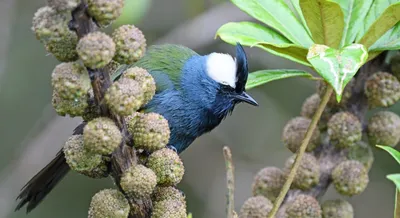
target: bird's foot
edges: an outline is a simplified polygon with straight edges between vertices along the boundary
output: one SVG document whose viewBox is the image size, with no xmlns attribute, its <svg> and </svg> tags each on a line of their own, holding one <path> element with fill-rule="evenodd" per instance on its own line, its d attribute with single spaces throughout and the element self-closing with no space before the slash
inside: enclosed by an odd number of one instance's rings
<svg viewBox="0 0 400 218">
<path fill-rule="evenodd" d="M 172 145 L 167 145 L 166 147 L 169 149 L 173 150 L 174 152 L 178 153 L 176 148 Z"/>
</svg>

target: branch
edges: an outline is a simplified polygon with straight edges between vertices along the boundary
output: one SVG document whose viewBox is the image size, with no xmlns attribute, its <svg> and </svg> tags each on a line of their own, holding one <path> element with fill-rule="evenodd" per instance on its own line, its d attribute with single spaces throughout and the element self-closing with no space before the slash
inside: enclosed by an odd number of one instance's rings
<svg viewBox="0 0 400 218">
<path fill-rule="evenodd" d="M 95 103 L 100 109 L 101 116 L 108 117 L 114 120 L 114 121 L 119 128 L 123 136 L 120 146 L 112 153 L 110 171 L 115 183 L 120 191 L 125 194 L 119 184 L 121 174 L 127 169 L 134 164 L 136 164 L 136 157 L 135 150 L 127 145 L 131 145 L 131 141 L 129 140 L 129 134 L 123 117 L 113 114 L 108 108 L 103 99 L 107 90 L 112 84 L 110 74 L 106 68 L 93 69 L 87 68 L 94 94 Z M 81 39 L 89 33 L 97 31 L 98 28 L 93 20 L 87 12 L 87 6 L 84 0 L 82 0 L 80 5 L 71 12 L 72 20 L 68 23 L 71 30 L 75 31 L 79 39 Z M 130 217 L 136 217 L 140 218 L 149 217 L 151 212 L 151 203 L 150 199 L 146 199 L 139 202 L 133 200 L 130 202 L 131 208 L 135 207 L 135 214 L 131 214 Z"/>
<path fill-rule="evenodd" d="M 327 86 L 327 90 L 323 97 L 319 106 L 312 119 L 311 123 L 306 132 L 305 137 L 299 149 L 292 168 L 282 189 L 276 200 L 270 213 L 268 217 L 273 218 L 278 211 L 280 206 L 285 198 L 286 195 L 289 190 L 292 183 L 296 174 L 297 170 L 299 167 L 303 156 L 310 141 L 314 131 L 315 130 L 323 112 L 332 94 L 333 90 L 332 86 Z"/>
<path fill-rule="evenodd" d="M 237 216 L 236 212 L 234 210 L 234 190 L 235 186 L 234 179 L 234 168 L 233 164 L 231 151 L 229 147 L 226 146 L 223 148 L 223 152 L 225 160 L 227 175 L 226 173 L 227 182 L 227 186 L 228 190 L 227 195 L 227 218 L 236 218 Z"/>
</svg>

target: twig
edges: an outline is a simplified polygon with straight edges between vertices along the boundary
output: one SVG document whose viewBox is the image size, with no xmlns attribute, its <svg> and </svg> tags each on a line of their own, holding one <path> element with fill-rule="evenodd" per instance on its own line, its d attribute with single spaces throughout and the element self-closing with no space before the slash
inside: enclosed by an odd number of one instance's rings
<svg viewBox="0 0 400 218">
<path fill-rule="evenodd" d="M 223 151 L 225 162 L 227 174 L 226 173 L 227 183 L 227 218 L 236 218 L 237 216 L 235 211 L 234 210 L 234 190 L 235 186 L 234 179 L 234 166 L 233 164 L 231 151 L 229 147 L 225 146 L 223 149 Z"/>
<path fill-rule="evenodd" d="M 306 132 L 305 137 L 299 149 L 292 168 L 282 189 L 279 195 L 274 203 L 273 207 L 268 217 L 273 218 L 278 211 L 280 206 L 285 198 L 286 195 L 289 190 L 292 183 L 296 174 L 297 170 L 299 167 L 303 156 L 310 141 L 314 131 L 315 130 L 323 112 L 332 94 L 333 90 L 331 86 L 327 86 L 327 90 L 323 97 L 319 106 L 312 119 L 311 123 Z"/>
<path fill-rule="evenodd" d="M 395 207 L 395 211 L 394 218 L 400 218 L 400 193 L 399 189 L 396 188 L 396 192 Z"/>
</svg>

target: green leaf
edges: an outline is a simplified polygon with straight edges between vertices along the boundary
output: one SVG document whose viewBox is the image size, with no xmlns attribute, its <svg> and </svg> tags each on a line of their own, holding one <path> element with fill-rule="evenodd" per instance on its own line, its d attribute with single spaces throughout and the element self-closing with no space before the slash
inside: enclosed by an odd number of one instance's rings
<svg viewBox="0 0 400 218">
<path fill-rule="evenodd" d="M 377 147 L 382 149 L 386 151 L 400 164 L 400 152 L 393 148 L 389 146 L 377 145 L 376 145 Z"/>
<path fill-rule="evenodd" d="M 326 0 L 300 0 L 300 6 L 308 26 L 312 34 L 313 39 L 316 44 L 324 44 L 330 47 L 335 48 L 339 48 L 342 37 L 344 26 L 344 16 L 342 11 L 340 7 L 337 3 Z"/>
<path fill-rule="evenodd" d="M 307 58 L 317 72 L 332 86 L 336 93 L 336 97 L 339 102 L 341 98 L 342 92 L 346 85 L 354 76 L 358 70 L 366 61 L 368 57 L 367 51 L 363 45 L 359 44 L 353 44 L 338 50 L 324 45 L 320 45 L 316 44 L 311 47 L 307 56 Z"/>
<path fill-rule="evenodd" d="M 300 20 L 302 22 L 304 29 L 305 27 L 307 31 L 310 36 L 312 35 L 311 32 L 308 27 L 302 11 L 300 6 L 300 2 L 299 1 L 301 0 L 290 0 L 291 2 L 291 4 L 295 10 L 298 16 L 297 16 Z"/>
<path fill-rule="evenodd" d="M 378 13 L 386 3 L 377 4 L 384 0 L 376 0 L 372 5 L 368 14 L 367 13 L 367 18 L 365 22 L 366 27 L 362 30 L 368 29 L 361 37 L 357 42 L 364 45 L 365 47 L 370 48 L 376 42 L 388 31 L 394 27 L 400 20 L 400 2 L 392 4 L 388 7 L 381 13 L 382 14 Z M 371 23 L 372 19 L 377 17 L 376 14 L 379 14 L 380 16 L 376 19 L 374 21 L 370 26 L 367 25 Z M 387 3 L 387 0 L 383 1 Z M 375 50 L 377 48 L 375 45 Z"/>
<path fill-rule="evenodd" d="M 375 51 L 394 50 L 399 50 L 400 48 L 400 22 L 398 22 L 395 26 L 383 35 L 377 42 L 373 44 L 370 48 L 371 51 Z"/>
<path fill-rule="evenodd" d="M 192 216 L 193 218 L 192 213 L 189 213 L 187 216 L 187 218 L 192 218 Z"/>
<path fill-rule="evenodd" d="M 387 178 L 393 182 L 394 182 L 394 185 L 395 183 L 397 189 L 400 190 L 400 174 L 390 174 L 386 176 Z"/>
<path fill-rule="evenodd" d="M 310 78 L 314 77 L 309 73 L 304 71 L 297 70 L 283 69 L 277 69 L 275 70 L 262 70 L 251 73 L 248 75 L 248 79 L 246 85 L 246 89 L 250 89 L 267 83 L 272 81 L 277 80 L 294 77 L 303 77 Z"/>
<path fill-rule="evenodd" d="M 301 46 L 305 48 L 309 48 L 313 43 L 311 38 L 307 31 L 288 6 L 285 2 L 285 0 L 231 0 L 235 5 L 248 14 L 258 20 L 277 30 L 288 39 L 295 44 Z"/>
<path fill-rule="evenodd" d="M 368 11 L 372 4 L 373 0 L 332 0 L 339 4 L 341 8 L 344 15 L 344 27 L 343 34 L 341 42 L 340 47 L 343 47 L 352 44 L 355 40 L 358 32 L 363 24 L 365 16 L 367 15 Z"/>
<path fill-rule="evenodd" d="M 222 40 L 226 42 L 234 45 L 238 42 L 245 46 L 254 46 L 265 50 L 275 55 L 283 57 L 307 66 L 310 66 L 306 57 L 308 50 L 296 45 L 291 42 L 286 38 L 279 33 L 262 25 L 250 22 L 231 22 L 224 25 L 217 30 L 216 36 L 219 36 Z"/>
</svg>

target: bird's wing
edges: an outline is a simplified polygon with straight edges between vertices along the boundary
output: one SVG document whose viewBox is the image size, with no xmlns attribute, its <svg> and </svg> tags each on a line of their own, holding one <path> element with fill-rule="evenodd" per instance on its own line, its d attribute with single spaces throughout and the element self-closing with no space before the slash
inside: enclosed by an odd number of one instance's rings
<svg viewBox="0 0 400 218">
<path fill-rule="evenodd" d="M 186 47 L 179 45 L 165 44 L 163 45 L 158 45 L 150 46 L 143 58 L 142 58 L 137 62 L 132 65 L 146 69 L 153 77 L 155 80 L 157 89 L 156 90 L 157 93 L 161 92 L 167 89 L 174 89 L 178 90 L 180 86 L 180 81 L 182 73 L 182 69 L 186 61 L 190 58 L 198 54 L 192 50 Z M 113 79 L 117 79 L 127 68 L 132 66 L 123 66 L 113 75 Z"/>
</svg>

